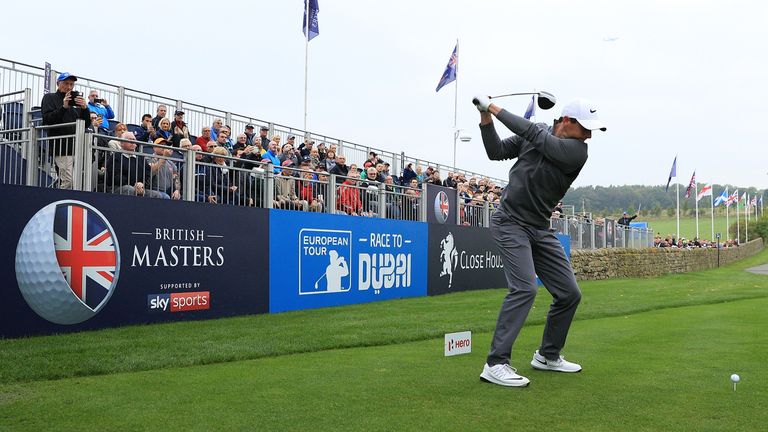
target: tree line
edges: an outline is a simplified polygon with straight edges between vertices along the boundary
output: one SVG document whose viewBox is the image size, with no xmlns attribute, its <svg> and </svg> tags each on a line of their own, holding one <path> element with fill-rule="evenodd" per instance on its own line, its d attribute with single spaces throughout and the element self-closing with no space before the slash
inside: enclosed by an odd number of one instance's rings
<svg viewBox="0 0 768 432">
<path fill-rule="evenodd" d="M 614 186 L 585 186 L 569 189 L 562 201 L 565 206 L 573 206 L 576 213 L 589 212 L 596 216 L 609 216 L 618 217 L 625 211 L 631 214 L 635 214 L 639 208 L 645 217 L 674 217 L 676 208 L 675 185 L 670 183 L 669 190 L 665 192 L 665 186 L 630 185 Z M 680 206 L 681 216 L 692 215 L 695 210 L 695 192 L 691 190 L 691 196 L 686 200 L 684 196 L 687 185 L 680 184 Z M 710 208 L 710 199 L 708 195 L 699 201 L 699 216 L 709 214 Z M 738 186 L 714 184 L 713 189 L 714 198 L 720 195 L 726 186 L 731 194 L 736 190 Z M 745 192 L 752 196 L 764 192 L 753 187 L 738 187 L 740 196 Z M 714 208 L 717 214 L 725 212 L 725 205 Z M 698 186 L 703 187 L 703 183 Z"/>
</svg>

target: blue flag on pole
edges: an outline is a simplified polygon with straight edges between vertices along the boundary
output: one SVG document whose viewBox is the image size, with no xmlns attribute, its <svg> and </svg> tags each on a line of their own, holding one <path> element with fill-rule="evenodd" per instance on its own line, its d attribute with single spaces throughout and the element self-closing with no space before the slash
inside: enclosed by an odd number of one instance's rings
<svg viewBox="0 0 768 432">
<path fill-rule="evenodd" d="M 714 207 L 718 206 L 722 203 L 723 203 L 727 202 L 729 197 L 728 191 L 727 187 L 721 194 L 721 195 L 716 198 L 713 203 Z"/>
<path fill-rule="evenodd" d="M 672 165 L 668 180 L 668 182 L 665 188 L 665 192 L 668 191 L 668 188 L 672 178 L 675 177 L 676 179 L 676 156 L 675 158 Z"/>
<path fill-rule="evenodd" d="M 450 58 L 446 68 L 437 86 L 436 91 L 437 92 L 444 86 L 451 82 L 456 81 L 457 68 L 458 60 L 457 56 L 458 42 Z"/>
<path fill-rule="evenodd" d="M 524 114 L 524 118 L 528 120 L 530 120 L 533 115 L 535 115 L 535 107 L 534 103 L 535 99 L 535 94 L 534 96 L 533 94 L 530 102 Z"/>
<path fill-rule="evenodd" d="M 310 19 L 309 20 L 309 33 L 308 40 L 312 40 L 315 36 L 319 35 L 318 13 L 319 11 L 318 0 L 309 0 L 309 6 L 308 10 Z M 306 38 L 307 34 L 307 0 L 304 0 L 303 32 Z"/>
</svg>

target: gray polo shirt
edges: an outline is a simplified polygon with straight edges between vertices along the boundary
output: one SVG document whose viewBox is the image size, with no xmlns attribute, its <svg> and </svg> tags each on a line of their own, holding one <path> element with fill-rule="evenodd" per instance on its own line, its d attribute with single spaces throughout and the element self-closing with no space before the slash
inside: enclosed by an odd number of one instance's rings
<svg viewBox="0 0 768 432">
<path fill-rule="evenodd" d="M 542 229 L 548 228 L 552 210 L 565 194 L 586 162 L 588 146 L 584 141 L 569 138 L 563 139 L 552 135 L 552 127 L 542 123 L 536 124 L 502 109 L 496 118 L 516 135 L 500 140 L 493 123 L 480 126 L 483 141 L 487 155 L 492 160 L 503 160 L 517 158 L 509 173 L 509 183 L 502 193 L 501 209 L 506 215 L 522 224 Z"/>
</svg>

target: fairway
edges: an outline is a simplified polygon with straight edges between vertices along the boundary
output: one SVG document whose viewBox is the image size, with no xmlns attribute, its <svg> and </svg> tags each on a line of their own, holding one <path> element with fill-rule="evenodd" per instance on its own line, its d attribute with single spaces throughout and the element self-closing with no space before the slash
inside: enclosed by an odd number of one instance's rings
<svg viewBox="0 0 768 432">
<path fill-rule="evenodd" d="M 654 235 L 658 234 L 665 238 L 668 234 L 674 236 L 677 231 L 677 222 L 675 218 L 671 218 L 654 220 L 644 220 L 639 217 L 636 221 L 648 223 L 649 228 L 653 230 Z M 680 236 L 689 239 L 694 239 L 696 236 L 696 221 L 695 217 L 681 217 L 680 222 Z M 699 236 L 703 239 L 711 239 L 712 229 L 712 222 L 710 216 L 699 217 Z M 716 214 L 714 220 L 714 228 L 715 234 L 721 233 L 722 239 L 726 239 L 727 227 L 726 219 L 725 215 Z M 740 224 L 740 232 L 743 238 L 745 226 L 744 214 L 742 209 Z M 732 209 L 728 221 L 732 225 L 736 223 L 735 214 Z M 748 224 L 752 226 L 755 220 L 753 215 Z"/>
<path fill-rule="evenodd" d="M 512 430 L 760 430 L 768 419 L 763 407 L 768 401 L 768 377 L 761 363 L 768 352 L 764 329 L 768 327 L 768 277 L 744 272 L 744 268 L 768 262 L 768 251 L 721 269 L 649 279 L 624 279 L 581 283 L 584 296 L 564 354 L 585 367 L 581 374 L 563 374 L 533 371 L 528 363 L 540 339 L 549 296 L 542 290 L 513 353 L 513 366 L 533 381 L 528 389 L 502 388 L 478 381 L 498 307 L 506 290 L 490 290 L 283 314 L 183 323 L 131 327 L 68 335 L 0 341 L 0 430 L 488 430 L 501 427 Z M 443 332 L 473 330 L 473 353 L 462 356 L 443 358 Z M 742 379 L 735 392 L 728 378 L 738 372 Z"/>
</svg>

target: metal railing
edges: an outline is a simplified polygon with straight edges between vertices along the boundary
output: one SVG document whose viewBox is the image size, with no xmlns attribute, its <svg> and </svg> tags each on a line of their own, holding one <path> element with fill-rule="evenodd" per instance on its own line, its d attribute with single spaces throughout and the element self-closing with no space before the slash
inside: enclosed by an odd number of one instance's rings
<svg viewBox="0 0 768 432">
<path fill-rule="evenodd" d="M 260 161 L 233 156 L 214 148 L 213 154 L 99 134 L 85 132 L 85 121 L 79 120 L 75 123 L 52 126 L 39 126 L 36 122 L 26 121 L 26 126 L 0 130 L 0 183 L 45 187 L 69 188 L 79 190 L 205 202 L 213 204 L 252 206 L 293 210 L 352 214 L 373 217 L 419 221 L 427 221 L 427 182 L 420 189 L 363 180 L 356 176 L 346 177 L 297 168 L 276 167 Z M 575 216 L 551 218 L 550 225 L 556 232 L 571 236 L 571 249 L 592 249 L 604 247 L 643 248 L 653 246 L 653 230 L 621 226 L 612 221 L 597 221 Z M 488 227 L 496 205 L 486 201 L 470 200 L 460 197 L 457 192 L 456 206 L 457 224 Z M 29 90 L 0 96 L 0 106 L 28 106 Z M 51 129 L 74 126 L 74 134 L 49 136 Z M 16 126 L 14 116 L 8 124 Z"/>
<path fill-rule="evenodd" d="M 197 104 L 169 97 L 156 95 L 88 78 L 78 75 L 78 80 L 75 84 L 75 89 L 87 96 L 89 90 L 98 90 L 100 98 L 107 99 L 115 114 L 114 122 L 139 125 L 143 114 L 156 115 L 157 107 L 162 104 L 167 106 L 167 116 L 172 120 L 175 109 L 185 111 L 185 120 L 192 135 L 198 136 L 203 126 L 210 126 L 215 118 L 221 118 L 226 125 L 231 125 L 233 136 L 244 130 L 246 124 L 253 124 L 257 127 L 266 126 L 270 128 L 269 136 L 279 135 L 283 144 L 289 135 L 296 135 L 298 145 L 305 136 L 319 142 L 336 145 L 339 153 L 348 157 L 348 163 L 355 163 L 362 167 L 370 151 L 375 151 L 382 160 L 390 163 L 393 174 L 400 174 L 407 163 L 412 162 L 420 165 L 437 167 L 438 171 L 448 171 L 461 172 L 468 176 L 485 177 L 481 174 L 472 172 L 382 149 L 363 144 L 354 143 L 309 131 L 230 112 L 226 110 L 210 108 Z M 42 68 L 5 59 L 0 59 L 0 94 L 17 92 L 31 89 L 30 96 L 26 101 L 41 101 L 44 91 L 44 69 Z M 52 76 L 51 91 L 55 91 L 55 79 L 58 74 L 54 69 Z M 490 179 L 497 184 L 507 184 L 504 179 Z M 25 113 L 31 112 L 26 108 Z"/>
</svg>

